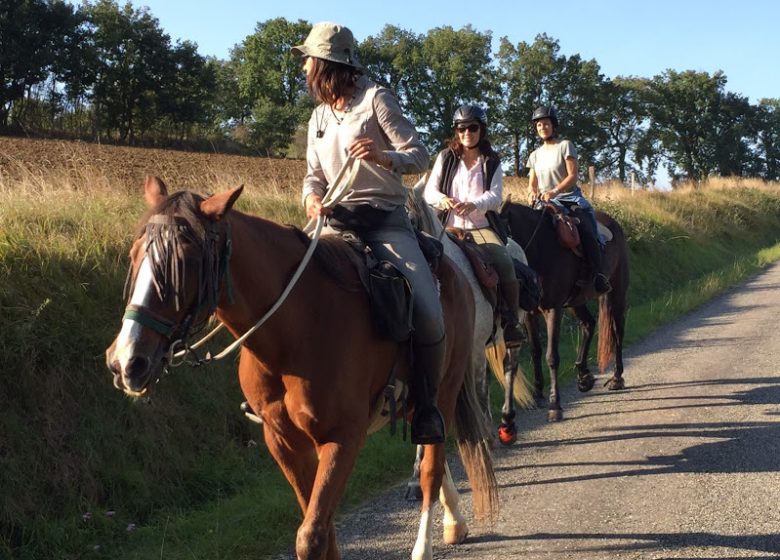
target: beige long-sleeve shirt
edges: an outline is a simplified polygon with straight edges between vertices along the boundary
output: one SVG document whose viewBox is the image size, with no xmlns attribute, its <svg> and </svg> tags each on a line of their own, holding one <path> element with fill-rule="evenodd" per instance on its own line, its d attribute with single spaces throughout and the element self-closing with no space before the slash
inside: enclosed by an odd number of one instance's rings
<svg viewBox="0 0 780 560">
<path fill-rule="evenodd" d="M 363 160 L 353 185 L 353 189 L 341 202 L 347 207 L 365 203 L 379 209 L 390 210 L 405 203 L 407 192 L 401 177 L 402 173 L 418 173 L 427 170 L 429 156 L 415 129 L 402 113 L 399 103 L 390 90 L 380 86 L 362 75 L 356 82 L 354 96 L 343 112 L 334 110 L 326 104 L 320 104 L 313 112 L 308 124 L 307 169 L 303 187 L 303 201 L 311 193 L 324 195 L 348 158 L 347 148 L 358 137 L 367 137 L 373 140 L 376 146 L 390 158 L 393 166 L 388 170 L 374 163 Z"/>
</svg>

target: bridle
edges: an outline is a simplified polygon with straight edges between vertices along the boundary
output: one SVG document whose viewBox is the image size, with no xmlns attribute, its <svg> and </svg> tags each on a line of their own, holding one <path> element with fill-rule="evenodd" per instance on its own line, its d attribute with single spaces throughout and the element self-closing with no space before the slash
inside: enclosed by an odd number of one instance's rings
<svg viewBox="0 0 780 560">
<path fill-rule="evenodd" d="M 122 318 L 137 322 L 160 335 L 168 342 L 168 350 L 164 359 L 164 366 L 174 367 L 186 363 L 193 366 L 201 365 L 205 360 L 197 355 L 188 342 L 191 335 L 201 330 L 215 310 L 220 296 L 221 286 L 225 285 L 228 290 L 228 298 L 233 299 L 230 290 L 229 264 L 232 248 L 229 222 L 225 220 L 225 227 L 221 228 L 219 223 L 210 221 L 200 222 L 205 232 L 201 240 L 185 218 L 160 214 L 152 215 L 144 228 L 145 242 L 145 258 L 150 259 L 154 286 L 160 301 L 173 296 L 176 309 L 180 308 L 186 266 L 180 250 L 180 238 L 184 237 L 191 243 L 198 245 L 200 252 L 197 297 L 193 299 L 182 320 L 175 322 L 161 316 L 145 306 L 129 303 Z M 132 268 L 131 264 L 125 288 L 126 298 L 132 279 Z"/>
</svg>

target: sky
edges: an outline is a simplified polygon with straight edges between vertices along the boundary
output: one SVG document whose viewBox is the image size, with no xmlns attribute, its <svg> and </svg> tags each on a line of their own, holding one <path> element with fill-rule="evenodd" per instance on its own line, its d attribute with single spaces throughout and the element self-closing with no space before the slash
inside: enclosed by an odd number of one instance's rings
<svg viewBox="0 0 780 560">
<path fill-rule="evenodd" d="M 543 33 L 559 41 L 561 55 L 570 56 L 578 54 L 585 60 L 595 59 L 606 77 L 626 76 L 653 77 L 668 69 L 704 71 L 711 75 L 721 69 L 727 78 L 726 90 L 746 96 L 754 105 L 764 98 L 780 98 L 780 7 L 776 0 L 590 0 L 545 2 L 521 0 L 493 0 L 489 2 L 453 0 L 337 0 L 222 0 L 218 2 L 194 2 L 190 0 L 130 0 L 135 8 L 146 6 L 172 40 L 189 40 L 198 44 L 200 55 L 227 59 L 232 47 L 254 32 L 257 23 L 278 17 L 314 23 L 325 20 L 337 22 L 350 28 L 358 41 L 377 34 L 387 23 L 422 35 L 435 27 L 450 26 L 458 30 L 469 23 L 476 31 L 492 33 L 495 53 L 500 38 L 505 37 L 515 45 L 521 42 L 532 43 L 536 35 Z"/>
</svg>

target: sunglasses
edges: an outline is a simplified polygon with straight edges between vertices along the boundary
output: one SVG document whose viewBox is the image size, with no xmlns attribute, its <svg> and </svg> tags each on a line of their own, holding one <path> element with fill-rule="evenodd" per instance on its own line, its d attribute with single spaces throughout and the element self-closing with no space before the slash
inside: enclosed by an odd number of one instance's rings
<svg viewBox="0 0 780 560">
<path fill-rule="evenodd" d="M 473 133 L 477 133 L 480 129 L 480 125 L 478 124 L 470 124 L 472 125 L 464 126 L 458 126 L 456 127 L 456 131 L 461 134 L 465 133 L 467 131 Z"/>
</svg>

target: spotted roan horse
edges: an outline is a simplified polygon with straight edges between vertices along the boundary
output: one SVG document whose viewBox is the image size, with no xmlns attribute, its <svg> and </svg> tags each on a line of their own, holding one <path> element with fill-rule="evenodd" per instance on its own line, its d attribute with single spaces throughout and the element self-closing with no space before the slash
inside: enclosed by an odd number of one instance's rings
<svg viewBox="0 0 780 560">
<path fill-rule="evenodd" d="M 344 241 L 323 238 L 300 279 L 278 310 L 242 344 L 238 370 L 241 388 L 249 404 L 263 418 L 265 443 L 294 490 L 304 517 L 295 539 L 297 557 L 306 560 L 339 559 L 334 526 L 334 515 L 369 429 L 370 420 L 378 415 L 394 368 L 400 381 L 410 375 L 405 345 L 381 336 L 372 321 L 366 291 L 354 289 L 360 282 Z M 145 183 L 145 197 L 149 208 L 131 250 L 131 297 L 120 333 L 106 352 L 107 363 L 119 388 L 134 396 L 145 393 L 174 349 L 186 343 L 192 326 L 203 323 L 213 312 L 237 338 L 251 328 L 280 296 L 311 242 L 300 230 L 231 209 L 242 187 L 206 198 L 186 190 L 169 195 L 163 181 L 150 176 Z M 474 304 L 460 297 L 468 288 L 462 273 L 446 258 L 438 268 L 447 339 L 446 366 L 438 403 L 448 427 L 452 427 L 471 483 L 476 517 L 493 518 L 497 507 L 497 487 L 477 397 L 470 355 L 474 321 Z M 457 506 L 457 491 L 446 467 L 444 444 L 427 446 L 420 476 L 423 497 L 420 527 L 411 558 L 432 559 L 432 507 L 439 495 L 444 507 L 444 542 L 453 545 L 466 537 L 466 523 Z"/>
<path fill-rule="evenodd" d="M 589 348 L 595 332 L 596 321 L 586 305 L 589 300 L 598 298 L 599 312 L 598 366 L 603 373 L 614 358 L 616 372 L 606 383 L 608 390 L 624 389 L 622 352 L 627 306 L 627 293 L 629 281 L 628 250 L 624 233 L 617 221 L 604 212 L 597 212 L 597 218 L 611 233 L 612 239 L 607 241 L 605 251 L 605 269 L 613 290 L 599 296 L 594 290 L 592 283 L 586 280 L 587 265 L 581 257 L 561 245 L 549 211 L 533 209 L 521 204 L 505 202 L 500 215 L 508 225 L 512 236 L 524 249 L 530 266 L 538 275 L 542 288 L 542 299 L 538 310 L 527 315 L 526 320 L 533 366 L 535 397 L 542 402 L 544 383 L 541 362 L 541 344 L 538 323 L 539 314 L 544 317 L 547 331 L 547 348 L 546 359 L 550 375 L 550 389 L 548 401 L 548 421 L 562 420 L 558 383 L 560 358 L 558 349 L 563 308 L 568 309 L 578 321 L 581 333 L 575 364 L 578 389 L 583 392 L 591 390 L 595 381 L 588 367 Z"/>
</svg>

